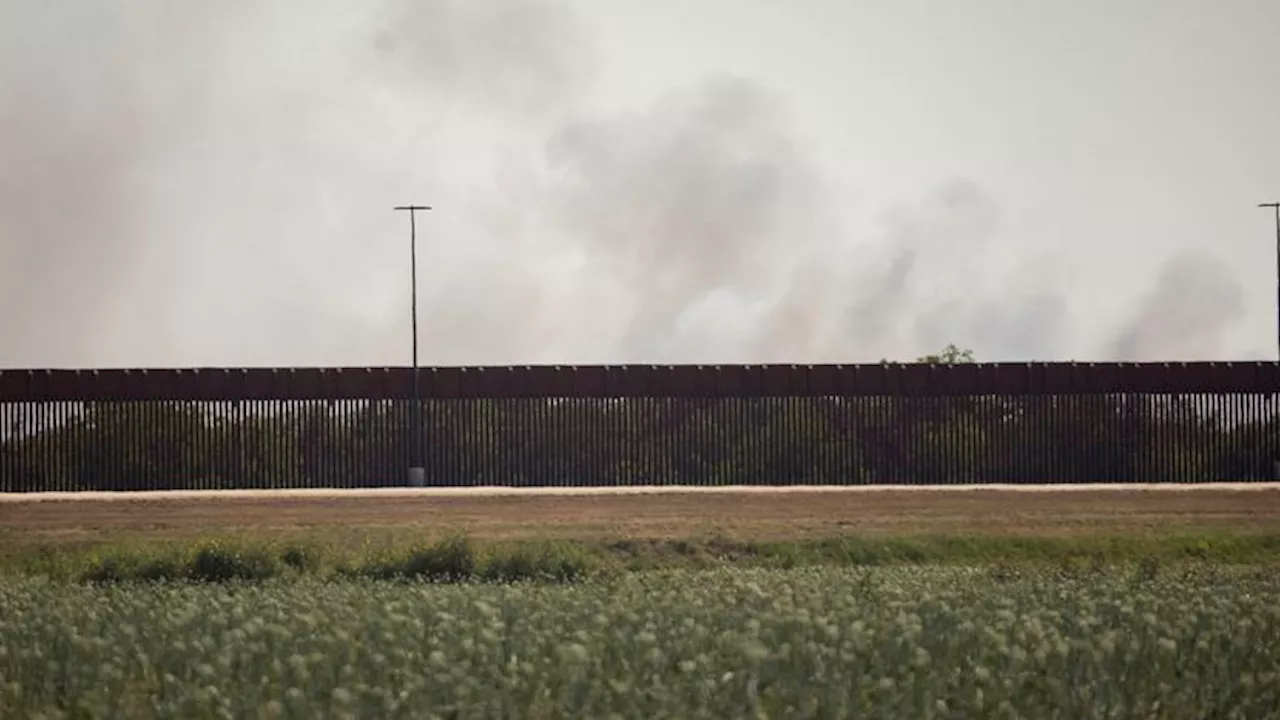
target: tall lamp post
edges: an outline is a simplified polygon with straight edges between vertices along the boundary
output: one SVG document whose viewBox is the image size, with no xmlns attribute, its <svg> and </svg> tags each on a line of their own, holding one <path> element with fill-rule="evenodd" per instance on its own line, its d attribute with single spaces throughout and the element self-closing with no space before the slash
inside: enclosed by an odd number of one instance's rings
<svg viewBox="0 0 1280 720">
<path fill-rule="evenodd" d="M 1259 204 L 1259 208 L 1269 208 L 1273 210 L 1275 217 L 1277 248 L 1277 271 L 1278 275 L 1277 280 L 1277 340 L 1278 348 L 1280 348 L 1280 202 Z"/>
<path fill-rule="evenodd" d="M 414 205 L 395 206 L 395 211 L 409 211 L 411 238 L 410 246 L 411 284 L 412 379 L 412 390 L 413 402 L 411 414 L 411 430 L 412 436 L 410 444 L 411 460 L 408 472 L 408 482 L 411 487 L 425 487 L 425 471 L 422 448 L 421 405 L 421 395 L 419 365 L 417 305 L 416 221 L 416 212 L 432 210 L 430 206 Z"/>
<path fill-rule="evenodd" d="M 1280 202 L 1264 203 L 1259 205 L 1260 208 L 1269 208 L 1273 210 L 1275 218 L 1277 249 L 1277 338 L 1278 349 L 1280 347 Z M 1273 480 L 1280 480 L 1280 459 L 1273 458 Z M 1272 397 L 1273 401 L 1277 397 L 1273 393 Z"/>
</svg>

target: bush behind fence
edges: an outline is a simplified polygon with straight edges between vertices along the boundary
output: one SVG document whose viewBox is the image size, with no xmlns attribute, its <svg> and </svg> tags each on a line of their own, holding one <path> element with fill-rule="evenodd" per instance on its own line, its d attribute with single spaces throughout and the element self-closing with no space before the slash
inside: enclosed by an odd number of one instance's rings
<svg viewBox="0 0 1280 720">
<path fill-rule="evenodd" d="M 1191 482 L 1272 480 L 1280 454 L 1279 369 L 1275 363 L 1117 364 L 1056 364 L 978 365 L 738 366 L 420 368 L 420 402 L 413 400 L 413 370 L 401 368 L 48 371 L 0 371 L 0 491 L 359 487 L 403 485 L 418 440 L 428 485 L 548 486 L 1028 483 L 1059 482 Z"/>
</svg>

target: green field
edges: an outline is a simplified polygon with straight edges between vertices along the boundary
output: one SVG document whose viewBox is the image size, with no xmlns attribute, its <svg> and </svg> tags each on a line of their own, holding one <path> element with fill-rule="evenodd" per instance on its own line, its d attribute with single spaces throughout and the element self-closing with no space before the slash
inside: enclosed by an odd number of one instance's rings
<svg viewBox="0 0 1280 720">
<path fill-rule="evenodd" d="M 430 583 L 302 574 L 252 582 L 65 583 L 37 577 L 8 576 L 0 585 L 0 717 L 593 718 L 883 717 L 898 718 L 1267 717 L 1280 703 L 1280 579 L 1266 566 L 1147 561 L 1120 565 L 925 566 L 680 569 L 606 574 L 576 583 Z"/>
<path fill-rule="evenodd" d="M 396 530 L 361 534 L 310 533 L 279 539 L 267 534 L 212 534 L 180 540 L 166 538 L 105 540 L 84 542 L 0 543 L 0 577 L 42 577 L 57 581 L 94 582 L 178 580 L 217 581 L 309 577 L 324 579 L 401 579 L 433 581 L 543 581 L 576 582 L 636 571 L 728 568 L 865 567 L 935 565 L 1047 569 L 1067 576 L 1117 565 L 1202 563 L 1280 567 L 1280 535 L 1266 533 L 1244 534 L 1210 531 L 1181 534 L 1128 534 L 1070 537 L 1014 537 L 926 534 L 830 537 L 789 540 L 743 540 L 714 535 L 688 538 L 542 539 L 500 541 L 456 535 L 425 542 L 416 533 Z"/>
<path fill-rule="evenodd" d="M 1280 533 L 1275 492 L 1218 491 L 896 492 L 470 496 L 413 498 L 337 496 L 15 502 L 0 506 L 0 720 L 12 718 L 1118 718 L 1272 718 L 1280 682 Z"/>
</svg>

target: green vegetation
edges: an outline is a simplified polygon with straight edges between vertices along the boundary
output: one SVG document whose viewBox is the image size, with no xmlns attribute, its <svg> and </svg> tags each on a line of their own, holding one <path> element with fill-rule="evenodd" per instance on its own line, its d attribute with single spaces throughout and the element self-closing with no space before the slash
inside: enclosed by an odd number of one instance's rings
<svg viewBox="0 0 1280 720">
<path fill-rule="evenodd" d="M 962 349 L 954 344 L 950 344 L 939 353 L 927 355 L 917 359 L 917 363 L 933 365 L 955 365 L 972 363 L 976 361 L 975 356 L 972 350 Z"/>
<path fill-rule="evenodd" d="M 484 581 L 488 582 L 533 581 L 574 582 L 622 567 L 607 562 L 608 556 L 596 547 L 553 541 L 526 541 L 502 544 L 476 544 L 463 537 L 451 537 L 435 543 L 418 543 L 399 546 L 367 545 L 356 548 L 339 548 L 316 542 L 267 542 L 227 538 L 187 542 L 110 542 L 86 546 L 36 545 L 0 554 L 0 575 L 42 577 L 49 580 L 109 584 L 125 582 L 183 581 L 197 583 L 248 582 L 307 576 L 334 579 L 358 578 L 442 582 Z"/>
<path fill-rule="evenodd" d="M 163 583 L 105 587 L 9 578 L 0 587 L 0 717 L 152 718 L 281 717 L 475 718 L 643 717 L 648 718 L 1265 717 L 1280 706 L 1280 578 L 1258 568 L 1145 564 L 1069 577 L 1047 569 L 1021 574 L 986 568 L 938 567 L 681 570 L 619 575 L 576 585 L 391 583 L 368 580 L 272 580 L 255 584 Z"/>
<path fill-rule="evenodd" d="M 355 546 L 318 540 L 276 541 L 216 537 L 190 541 L 113 541 L 81 546 L 65 544 L 12 547 L 0 553 L 0 574 L 97 583 L 170 580 L 200 582 L 257 581 L 280 577 L 357 578 L 441 581 L 526 581 L 575 582 L 629 571 L 739 567 L 784 568 L 817 566 L 852 567 L 919 565 L 986 565 L 1046 567 L 1067 575 L 1147 562 L 1169 565 L 1195 562 L 1280 565 L 1280 536 L 1265 534 L 1202 533 L 1191 535 L 1139 535 L 1060 537 L 937 536 L 859 536 L 782 541 L 746 541 L 720 537 L 654 540 L 627 539 L 558 541 L 533 540 L 486 542 L 451 536 L 436 542 L 366 542 Z"/>
</svg>

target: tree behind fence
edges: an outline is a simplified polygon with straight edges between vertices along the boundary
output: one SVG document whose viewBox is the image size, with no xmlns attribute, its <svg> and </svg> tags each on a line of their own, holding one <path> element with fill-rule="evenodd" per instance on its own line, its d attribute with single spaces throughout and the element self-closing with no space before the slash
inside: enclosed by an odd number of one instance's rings
<svg viewBox="0 0 1280 720">
<path fill-rule="evenodd" d="M 1280 418 L 1274 393 L 1280 390 L 1280 367 L 1273 363 L 793 366 L 633 366 L 421 368 L 421 436 L 428 484 L 546 486 L 1029 483 L 1060 482 L 1188 482 L 1272 480 L 1280 454 Z M 352 487 L 403 485 L 411 456 L 412 370 L 403 368 L 0 371 L 0 491 Z"/>
</svg>

